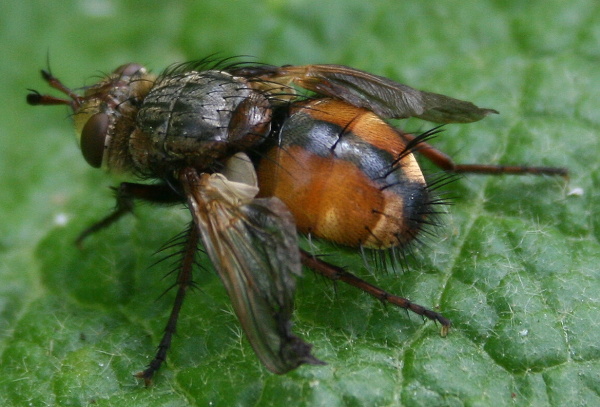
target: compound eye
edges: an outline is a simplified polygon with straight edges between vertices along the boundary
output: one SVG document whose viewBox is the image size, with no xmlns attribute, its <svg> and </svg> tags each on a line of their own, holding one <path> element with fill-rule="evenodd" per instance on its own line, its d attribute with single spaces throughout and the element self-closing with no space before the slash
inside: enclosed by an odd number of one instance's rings
<svg viewBox="0 0 600 407">
<path fill-rule="evenodd" d="M 134 63 L 128 63 L 130 64 L 125 64 L 120 66 L 113 71 L 114 74 L 116 74 L 120 76 L 131 76 L 144 69 L 142 65 Z"/>
<path fill-rule="evenodd" d="M 88 119 L 82 130 L 80 142 L 82 153 L 86 161 L 94 168 L 100 168 L 102 164 L 106 139 L 108 134 L 109 124 L 109 118 L 107 114 L 103 113 L 96 113 Z"/>
</svg>

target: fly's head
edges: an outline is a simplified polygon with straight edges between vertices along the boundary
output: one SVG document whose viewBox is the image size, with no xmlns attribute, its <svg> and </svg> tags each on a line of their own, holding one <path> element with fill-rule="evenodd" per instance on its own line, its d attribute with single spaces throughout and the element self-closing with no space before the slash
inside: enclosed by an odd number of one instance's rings
<svg viewBox="0 0 600 407">
<path fill-rule="evenodd" d="M 85 89 L 82 96 L 65 86 L 48 71 L 42 71 L 43 79 L 52 87 L 67 95 L 70 99 L 44 95 L 32 90 L 27 99 L 28 103 L 34 105 L 54 105 L 61 104 L 70 106 L 73 112 L 73 118 L 78 141 L 84 158 L 94 168 L 103 168 L 115 172 L 131 172 L 133 168 L 128 145 L 128 140 L 136 125 L 136 116 L 140 106 L 153 85 L 156 77 L 148 72 L 142 65 L 130 63 L 119 67 L 101 81 Z"/>
</svg>

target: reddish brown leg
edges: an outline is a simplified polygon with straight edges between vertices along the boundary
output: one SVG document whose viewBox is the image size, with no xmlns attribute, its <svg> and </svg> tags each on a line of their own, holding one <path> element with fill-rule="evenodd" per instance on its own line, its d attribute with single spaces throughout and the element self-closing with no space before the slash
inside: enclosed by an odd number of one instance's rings
<svg viewBox="0 0 600 407">
<path fill-rule="evenodd" d="M 198 229 L 193 223 L 189 230 L 186 243 L 183 249 L 181 267 L 177 279 L 176 284 L 178 288 L 174 304 L 157 351 L 156 355 L 145 370 L 138 372 L 135 376 L 144 380 L 146 387 L 152 383 L 152 377 L 166 359 L 167 353 L 171 345 L 173 335 L 176 333 L 176 327 L 179 315 L 184 301 L 185 295 L 192 282 L 192 274 L 195 257 L 200 236 Z"/>
<path fill-rule="evenodd" d="M 107 216 L 84 230 L 78 237 L 75 242 L 77 246 L 81 246 L 84 239 L 93 234 L 111 225 L 125 215 L 132 212 L 134 207 L 134 200 L 144 200 L 149 202 L 166 204 L 180 201 L 181 197 L 174 192 L 167 184 L 154 184 L 149 185 L 145 184 L 129 183 L 123 182 L 118 188 L 114 188 L 116 195 L 116 208 Z"/>
<path fill-rule="evenodd" d="M 451 322 L 440 314 L 416 304 L 405 298 L 394 295 L 387 292 L 363 280 L 341 268 L 330 264 L 302 250 L 300 250 L 302 264 L 310 268 L 320 274 L 334 281 L 340 280 L 367 293 L 383 302 L 391 304 L 411 311 L 419 315 L 438 322 L 442 325 L 441 332 L 441 336 L 446 336 L 451 325 Z"/>
<path fill-rule="evenodd" d="M 513 166 L 499 165 L 475 164 L 455 164 L 451 157 L 426 142 L 420 142 L 417 147 L 416 151 L 424 156 L 435 165 L 445 171 L 457 173 L 494 174 L 502 174 L 525 175 L 529 174 L 538 175 L 558 175 L 564 177 L 568 177 L 568 171 L 566 168 L 554 167 L 536 167 L 517 165 Z M 411 134 L 401 134 L 408 142 L 413 141 L 416 137 Z"/>
</svg>

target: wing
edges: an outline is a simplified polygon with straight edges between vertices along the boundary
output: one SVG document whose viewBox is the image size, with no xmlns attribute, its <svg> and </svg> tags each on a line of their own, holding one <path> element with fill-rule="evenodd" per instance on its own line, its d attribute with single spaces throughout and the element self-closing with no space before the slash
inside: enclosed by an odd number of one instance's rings
<svg viewBox="0 0 600 407">
<path fill-rule="evenodd" d="M 324 364 L 309 353 L 312 347 L 291 332 L 291 318 L 295 288 L 295 277 L 301 275 L 301 266 L 295 226 L 292 215 L 278 198 L 253 199 L 258 190 L 245 183 L 231 181 L 221 174 L 198 174 L 193 168 L 182 171 L 181 179 L 194 220 L 200 231 L 205 249 L 225 286 L 233 305 L 234 310 L 249 341 L 260 360 L 271 372 L 283 374 L 304 363 Z M 255 168 L 248 162 L 252 173 Z"/>
<path fill-rule="evenodd" d="M 272 92 L 278 89 L 276 85 L 288 86 L 293 84 L 322 95 L 340 99 L 355 106 L 365 108 L 374 112 L 382 118 L 393 118 L 397 119 L 415 117 L 438 123 L 466 123 L 480 120 L 489 114 L 498 112 L 492 109 L 480 108 L 469 102 L 434 93 L 420 91 L 386 78 L 341 65 L 311 65 L 278 67 L 269 65 L 237 68 L 231 71 L 233 74 L 264 81 L 266 90 Z"/>
</svg>

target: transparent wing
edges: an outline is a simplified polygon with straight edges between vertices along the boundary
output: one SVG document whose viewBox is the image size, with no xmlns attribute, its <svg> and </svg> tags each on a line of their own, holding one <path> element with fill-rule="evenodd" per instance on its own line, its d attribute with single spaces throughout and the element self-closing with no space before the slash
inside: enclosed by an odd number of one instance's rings
<svg viewBox="0 0 600 407">
<path fill-rule="evenodd" d="M 355 106 L 361 107 L 371 110 L 381 117 L 398 119 L 411 117 L 415 117 L 438 123 L 471 122 L 480 120 L 489 114 L 498 112 L 492 109 L 480 108 L 470 102 L 460 100 L 439 94 L 421 91 L 393 81 L 389 79 L 352 68 L 340 65 L 316 64 L 312 65 L 275 67 L 270 65 L 240 68 L 232 72 L 235 74 L 266 81 L 268 91 L 274 91 L 273 83 L 285 85 L 293 84 L 322 95 L 340 99 Z"/>
<path fill-rule="evenodd" d="M 234 310 L 249 341 L 260 360 L 271 372 L 283 374 L 304 363 L 323 364 L 310 353 L 311 346 L 292 333 L 290 319 L 292 315 L 296 276 L 300 275 L 301 269 L 295 224 L 291 215 L 283 203 L 276 198 L 253 199 L 254 191 L 246 195 L 247 184 L 231 182 L 221 174 L 198 174 L 192 169 L 187 169 L 182 174 L 181 178 L 194 220 L 200 231 L 204 247 L 225 286 L 233 305 Z"/>
</svg>

